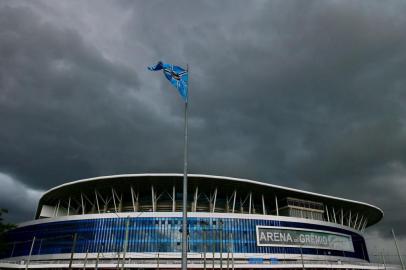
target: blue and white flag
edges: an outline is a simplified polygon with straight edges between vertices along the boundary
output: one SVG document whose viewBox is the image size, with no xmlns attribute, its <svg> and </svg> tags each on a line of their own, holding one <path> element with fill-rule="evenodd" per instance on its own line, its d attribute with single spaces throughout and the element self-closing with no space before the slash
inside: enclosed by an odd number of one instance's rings
<svg viewBox="0 0 406 270">
<path fill-rule="evenodd" d="M 149 70 L 154 71 L 163 70 L 163 72 L 166 78 L 170 81 L 172 85 L 176 87 L 185 102 L 187 102 L 188 98 L 188 72 L 182 68 L 181 67 L 170 64 L 166 64 L 160 61 L 156 64 L 156 65 L 148 67 Z"/>
</svg>

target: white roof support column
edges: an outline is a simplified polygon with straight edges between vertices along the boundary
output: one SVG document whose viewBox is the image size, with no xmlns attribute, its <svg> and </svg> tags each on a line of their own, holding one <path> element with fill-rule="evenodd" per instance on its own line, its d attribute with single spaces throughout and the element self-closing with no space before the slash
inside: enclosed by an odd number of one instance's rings
<svg viewBox="0 0 406 270">
<path fill-rule="evenodd" d="M 228 196 L 227 194 L 226 201 L 226 213 L 230 213 L 230 204 L 231 200 L 235 199 L 233 198 L 234 196 L 234 190 L 233 192 L 228 198 Z"/>
<path fill-rule="evenodd" d="M 95 189 L 94 191 L 95 195 L 95 199 L 97 207 L 98 212 L 100 215 L 100 207 L 98 199 L 97 191 Z"/>
<path fill-rule="evenodd" d="M 136 212 L 136 208 L 134 194 L 134 190 L 132 186 L 130 186 L 131 198 L 132 199 L 133 211 Z"/>
<path fill-rule="evenodd" d="M 217 193 L 217 188 L 216 186 L 214 193 L 213 206 L 212 211 L 214 214 L 216 205 Z"/>
<path fill-rule="evenodd" d="M 60 201 L 59 199 L 55 209 L 54 214 L 54 216 L 58 216 L 59 214 Z"/>
<path fill-rule="evenodd" d="M 115 211 L 117 214 L 117 207 L 115 199 L 114 189 L 112 188 L 111 187 L 113 202 Z"/>
<path fill-rule="evenodd" d="M 330 222 L 329 211 L 328 212 L 328 207 L 326 204 L 325 209 L 326 209 L 327 221 Z"/>
<path fill-rule="evenodd" d="M 107 207 L 109 202 L 109 200 L 104 200 L 103 196 L 96 190 L 98 189 L 95 189 L 95 194 L 97 197 L 95 198 L 100 198 L 104 204 L 104 206 L 103 211 L 105 212 L 107 211 Z"/>
<path fill-rule="evenodd" d="M 333 213 L 334 222 L 337 223 L 336 215 L 334 207 L 332 207 Z"/>
<path fill-rule="evenodd" d="M 344 212 L 342 207 L 341 210 L 341 225 L 344 225 Z"/>
<path fill-rule="evenodd" d="M 275 193 L 275 203 L 276 211 L 276 215 L 279 216 L 279 212 L 278 199 Z"/>
<path fill-rule="evenodd" d="M 235 205 L 236 201 L 237 191 L 235 190 L 234 189 L 233 198 L 232 213 L 234 213 L 235 209 Z"/>
<path fill-rule="evenodd" d="M 262 201 L 263 215 L 266 215 L 266 211 L 265 204 L 264 196 L 263 193 L 261 197 Z"/>
<path fill-rule="evenodd" d="M 123 202 L 123 195 L 121 192 L 120 196 L 119 201 L 118 211 L 121 212 L 122 212 Z"/>
<path fill-rule="evenodd" d="M 251 214 L 252 202 L 252 192 L 250 192 L 249 195 L 249 214 Z"/>
<path fill-rule="evenodd" d="M 356 217 L 354 222 L 353 227 L 355 230 L 357 223 L 358 219 L 358 215 L 359 215 L 357 211 Z"/>
<path fill-rule="evenodd" d="M 365 218 L 364 224 L 363 224 L 361 232 L 362 230 L 362 232 L 365 231 L 368 221 L 368 218 Z"/>
<path fill-rule="evenodd" d="M 152 202 L 152 211 L 155 212 L 156 212 L 156 195 L 154 190 L 154 186 L 152 185 L 151 184 L 151 188 Z"/>
<path fill-rule="evenodd" d="M 175 185 L 173 185 L 172 192 L 172 212 L 175 212 L 176 210 L 176 196 L 175 189 Z"/>
<path fill-rule="evenodd" d="M 84 199 L 87 200 L 92 207 L 92 211 L 95 211 L 95 204 L 85 195 L 87 194 L 82 194 Z"/>
<path fill-rule="evenodd" d="M 120 212 L 121 211 L 122 199 L 122 193 L 121 196 L 118 196 L 117 192 L 113 189 L 112 188 L 113 194 L 113 198 L 114 200 L 114 196 L 118 201 L 118 207 L 116 207 L 116 212 Z"/>
<path fill-rule="evenodd" d="M 351 217 L 352 219 L 351 214 L 351 209 L 349 212 L 348 225 L 350 228 L 351 226 Z"/>
<path fill-rule="evenodd" d="M 360 230 L 363 223 L 364 216 L 361 216 L 361 217 L 358 224 L 357 229 L 358 230 Z"/>
<path fill-rule="evenodd" d="M 68 201 L 67 216 L 71 215 L 70 214 L 70 207 L 71 201 L 71 197 L 70 195 Z"/>
<path fill-rule="evenodd" d="M 83 197 L 82 191 L 80 194 L 81 200 L 82 211 L 82 215 L 86 214 L 85 213 L 85 209 Z"/>
<path fill-rule="evenodd" d="M 195 189 L 194 200 L 192 210 L 192 212 L 197 212 L 197 208 L 198 192 L 198 187 L 197 185 Z"/>
</svg>

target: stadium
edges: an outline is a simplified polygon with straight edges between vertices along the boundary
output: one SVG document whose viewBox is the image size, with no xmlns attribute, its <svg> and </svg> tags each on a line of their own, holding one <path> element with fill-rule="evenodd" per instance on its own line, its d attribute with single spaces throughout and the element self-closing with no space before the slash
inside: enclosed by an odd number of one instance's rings
<svg viewBox="0 0 406 270">
<path fill-rule="evenodd" d="M 366 203 L 289 188 L 246 179 L 205 175 L 188 175 L 188 268 L 205 269 L 253 269 L 257 268 L 292 269 L 384 269 L 382 265 L 371 263 L 363 234 L 364 230 L 380 221 L 384 212 L 377 207 Z M 44 193 L 39 202 L 34 220 L 22 223 L 6 233 L 7 248 L 1 255 L 0 268 L 49 269 L 70 269 L 74 268 L 89 269 L 179 269 L 181 264 L 182 206 L 182 174 L 127 174 L 84 179 L 57 186 Z"/>
</svg>

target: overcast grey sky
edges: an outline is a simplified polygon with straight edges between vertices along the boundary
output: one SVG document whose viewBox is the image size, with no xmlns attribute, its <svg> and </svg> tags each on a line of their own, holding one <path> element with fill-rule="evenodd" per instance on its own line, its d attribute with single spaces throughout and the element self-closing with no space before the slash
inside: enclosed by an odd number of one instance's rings
<svg viewBox="0 0 406 270">
<path fill-rule="evenodd" d="M 406 32 L 406 1 L 325 1 L 91 1 L 1 1 L 0 7 L 0 206 L 10 209 L 9 219 L 16 222 L 31 219 L 39 196 L 45 190 L 68 181 L 95 176 L 124 173 L 161 172 L 182 172 L 182 100 L 161 74 L 150 72 L 145 68 L 159 60 L 190 67 L 190 172 L 248 178 L 363 201 L 377 205 L 385 211 L 384 221 L 369 230 L 367 237 L 371 243 L 392 250 L 390 228 L 395 228 L 406 254 L 406 220 L 404 212 L 406 205 Z"/>
</svg>

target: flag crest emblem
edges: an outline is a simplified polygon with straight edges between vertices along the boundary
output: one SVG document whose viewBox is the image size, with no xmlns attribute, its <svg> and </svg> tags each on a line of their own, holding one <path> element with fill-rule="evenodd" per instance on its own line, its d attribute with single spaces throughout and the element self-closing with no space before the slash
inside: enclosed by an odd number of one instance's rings
<svg viewBox="0 0 406 270">
<path fill-rule="evenodd" d="M 164 62 L 160 61 L 155 65 L 147 68 L 151 71 L 156 71 L 163 70 L 163 72 L 165 76 L 178 91 L 181 96 L 184 100 L 186 103 L 188 99 L 188 71 L 178 66 L 170 64 L 162 63 Z"/>
</svg>

